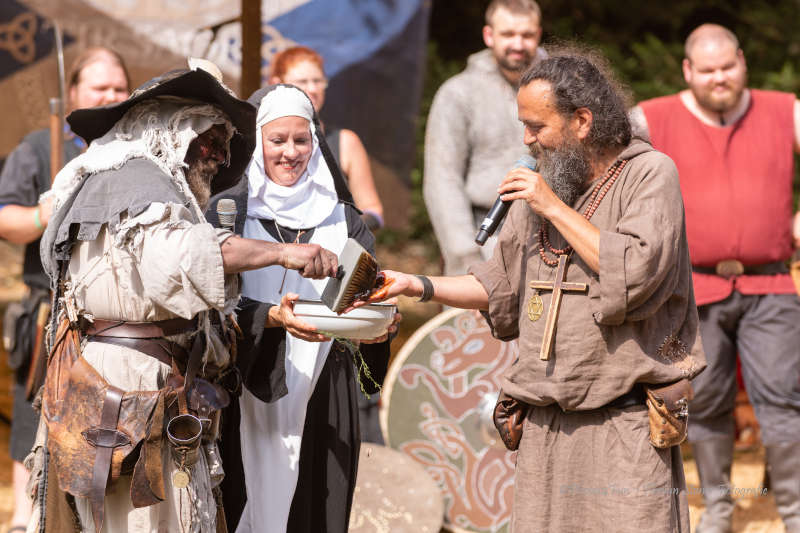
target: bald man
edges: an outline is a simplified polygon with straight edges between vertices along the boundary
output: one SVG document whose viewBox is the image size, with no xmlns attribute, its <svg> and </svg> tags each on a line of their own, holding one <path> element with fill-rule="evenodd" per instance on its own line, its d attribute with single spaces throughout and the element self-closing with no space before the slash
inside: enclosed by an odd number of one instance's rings
<svg viewBox="0 0 800 533">
<path fill-rule="evenodd" d="M 706 509 L 696 530 L 701 533 L 730 533 L 733 508 L 730 481 L 734 436 L 733 410 L 736 391 L 736 357 L 739 353 L 744 381 L 761 426 L 774 497 L 787 532 L 800 533 L 800 303 L 785 263 L 800 243 L 800 216 L 792 214 L 793 153 L 800 151 L 800 104 L 794 94 L 748 89 L 745 57 L 734 34 L 722 26 L 705 24 L 695 29 L 686 40 L 683 74 L 689 88 L 677 94 L 645 101 L 630 112 L 635 134 L 651 142 L 655 148 L 668 154 L 677 164 L 684 202 L 694 285 L 708 367 L 694 381 L 695 397 L 690 406 L 689 438 L 698 467 Z"/>
</svg>

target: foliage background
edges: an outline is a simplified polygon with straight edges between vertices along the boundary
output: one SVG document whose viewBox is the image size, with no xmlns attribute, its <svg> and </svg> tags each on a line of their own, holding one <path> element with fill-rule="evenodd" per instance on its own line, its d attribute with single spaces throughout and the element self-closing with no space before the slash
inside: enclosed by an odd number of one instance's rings
<svg viewBox="0 0 800 533">
<path fill-rule="evenodd" d="M 679 91 L 685 87 L 680 67 L 683 56 L 683 42 L 690 31 L 703 22 L 716 22 L 729 28 L 738 36 L 748 64 L 750 86 L 800 93 L 800 33 L 796 30 L 800 15 L 800 0 L 767 1 L 763 0 L 675 0 L 671 2 L 634 2 L 622 0 L 538 0 L 543 12 L 543 44 L 566 40 L 576 40 L 599 48 L 610 60 L 619 77 L 629 85 L 636 101 Z M 434 94 L 444 81 L 465 67 L 468 55 L 482 49 L 481 29 L 488 0 L 433 0 L 424 91 L 417 126 L 417 159 L 412 175 L 412 213 L 408 229 L 403 232 L 383 231 L 380 237 L 383 244 L 390 245 L 409 239 L 424 243 L 431 259 L 439 255 L 421 195 L 424 135 L 427 114 Z M 800 181 L 796 163 L 795 190 L 800 189 Z"/>
</svg>

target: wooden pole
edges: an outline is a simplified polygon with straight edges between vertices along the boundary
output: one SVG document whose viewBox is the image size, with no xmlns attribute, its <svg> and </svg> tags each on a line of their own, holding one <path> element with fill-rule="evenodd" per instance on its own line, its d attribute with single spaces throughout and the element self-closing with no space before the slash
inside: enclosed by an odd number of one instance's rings
<svg viewBox="0 0 800 533">
<path fill-rule="evenodd" d="M 63 145 L 63 135 L 62 102 L 60 98 L 50 98 L 50 123 L 49 121 L 51 154 L 50 162 L 51 174 L 51 183 L 64 164 L 63 159 L 64 150 Z"/>
<path fill-rule="evenodd" d="M 240 97 L 245 98 L 261 87 L 261 47 L 262 43 L 261 20 L 261 0 L 241 0 L 242 56 L 240 87 Z"/>
</svg>

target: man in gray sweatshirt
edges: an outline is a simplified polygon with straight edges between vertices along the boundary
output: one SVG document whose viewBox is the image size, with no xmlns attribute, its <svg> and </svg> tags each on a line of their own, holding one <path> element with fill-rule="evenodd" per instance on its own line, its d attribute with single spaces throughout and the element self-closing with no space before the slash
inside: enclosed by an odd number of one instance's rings
<svg viewBox="0 0 800 533">
<path fill-rule="evenodd" d="M 517 118 L 516 92 L 521 73 L 533 62 L 547 56 L 538 45 L 541 37 L 541 10 L 534 0 L 493 0 L 487 9 L 483 38 L 488 48 L 470 56 L 465 70 L 445 82 L 435 94 L 428 119 L 425 140 L 424 199 L 443 255 L 446 275 L 464 274 L 470 264 L 488 258 L 494 243 L 492 238 L 482 250 L 474 241 L 478 226 L 496 199 L 498 185 L 517 159 L 528 151 L 521 142 L 523 127 Z"/>
</svg>

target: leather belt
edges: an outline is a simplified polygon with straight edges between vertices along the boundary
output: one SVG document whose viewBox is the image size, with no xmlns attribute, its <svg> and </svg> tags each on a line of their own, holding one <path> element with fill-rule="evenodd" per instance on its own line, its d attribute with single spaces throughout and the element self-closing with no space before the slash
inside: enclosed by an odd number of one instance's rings
<svg viewBox="0 0 800 533">
<path fill-rule="evenodd" d="M 134 322 L 115 320 L 95 319 L 91 322 L 85 321 L 82 325 L 81 329 L 90 342 L 98 342 L 127 347 L 150 356 L 171 367 L 173 358 L 181 370 L 185 367 L 188 357 L 187 349 L 174 342 L 163 337 L 196 331 L 197 319 L 174 318 L 166 320 L 149 322 Z"/>
<path fill-rule="evenodd" d="M 130 338 L 122 337 L 100 336 L 89 336 L 88 342 L 97 342 L 122 346 L 138 351 L 154 358 L 167 365 L 171 366 L 174 358 L 179 370 L 183 370 L 188 358 L 188 353 L 186 349 L 174 342 L 164 339 Z"/>
<path fill-rule="evenodd" d="M 139 339 L 146 338 L 158 338 L 195 331 L 197 327 L 197 319 L 174 318 L 165 320 L 148 322 L 136 322 L 116 320 L 95 319 L 91 322 L 86 321 L 81 328 L 84 334 L 92 336 L 118 337 Z"/>
<path fill-rule="evenodd" d="M 646 405 L 646 395 L 643 388 L 640 384 L 636 384 L 632 389 L 625 394 L 613 400 L 601 408 L 611 408 L 620 409 L 640 405 Z"/>
<path fill-rule="evenodd" d="M 785 263 L 780 261 L 758 265 L 745 265 L 738 260 L 732 259 L 729 259 L 718 262 L 714 267 L 692 265 L 692 270 L 697 273 L 717 275 L 725 278 L 729 278 L 745 274 L 752 275 L 770 275 L 784 273 L 788 273 L 788 269 Z"/>
</svg>

